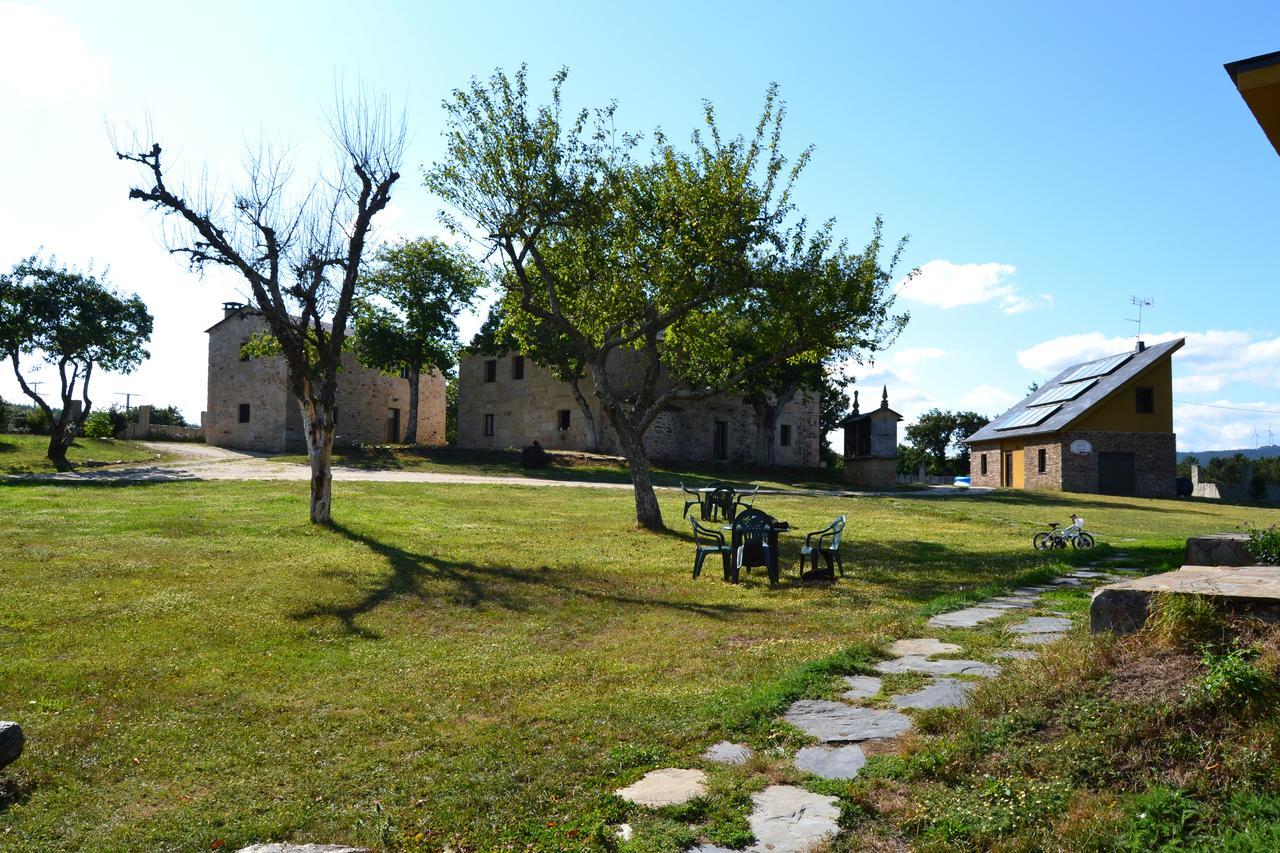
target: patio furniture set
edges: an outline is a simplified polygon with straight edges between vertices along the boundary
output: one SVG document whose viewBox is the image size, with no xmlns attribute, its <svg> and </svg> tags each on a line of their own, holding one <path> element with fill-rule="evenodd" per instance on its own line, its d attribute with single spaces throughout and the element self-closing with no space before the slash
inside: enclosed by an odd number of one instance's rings
<svg viewBox="0 0 1280 853">
<path fill-rule="evenodd" d="M 694 579 L 700 575 L 704 561 L 710 555 L 718 555 L 722 561 L 724 580 L 737 584 L 742 567 L 765 566 L 771 584 L 777 584 L 780 578 L 778 536 L 792 532 L 788 524 L 753 506 L 759 491 L 759 485 L 741 491 L 732 486 L 716 483 L 692 490 L 682 484 L 685 500 L 683 514 L 691 523 L 695 544 Z M 808 533 L 800 550 L 800 577 L 802 581 L 817 580 L 834 581 L 837 569 L 843 576 L 843 566 L 839 550 L 846 519 L 842 514 L 824 529 Z M 810 571 L 805 571 L 806 559 L 811 562 Z M 825 570 L 819 567 L 820 558 L 826 563 Z"/>
</svg>

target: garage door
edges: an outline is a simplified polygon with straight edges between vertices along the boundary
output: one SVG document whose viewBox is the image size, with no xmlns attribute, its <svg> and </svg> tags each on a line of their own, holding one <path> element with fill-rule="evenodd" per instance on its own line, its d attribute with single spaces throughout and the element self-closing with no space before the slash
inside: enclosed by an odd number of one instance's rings
<svg viewBox="0 0 1280 853">
<path fill-rule="evenodd" d="M 1135 486 L 1134 453 L 1102 452 L 1099 456 L 1099 493 L 1111 495 L 1130 496 L 1135 495 Z"/>
</svg>

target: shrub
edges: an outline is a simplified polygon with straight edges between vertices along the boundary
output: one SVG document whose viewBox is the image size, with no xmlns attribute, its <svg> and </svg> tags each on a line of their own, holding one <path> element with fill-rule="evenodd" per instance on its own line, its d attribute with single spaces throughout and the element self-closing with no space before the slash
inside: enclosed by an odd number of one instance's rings
<svg viewBox="0 0 1280 853">
<path fill-rule="evenodd" d="M 1267 528 L 1249 527 L 1248 532 L 1248 541 L 1245 546 L 1250 555 L 1258 564 L 1267 565 L 1280 565 L 1280 531 L 1275 524 Z"/>
<path fill-rule="evenodd" d="M 1132 800 L 1129 818 L 1121 836 L 1120 849 L 1135 851 L 1147 851 L 1159 849 L 1179 848 L 1196 837 L 1201 817 L 1199 804 L 1183 792 L 1165 787 L 1156 787 Z"/>
<path fill-rule="evenodd" d="M 1203 678 L 1188 691 L 1188 699 L 1193 703 L 1225 710 L 1243 709 L 1256 704 L 1266 696 L 1268 685 L 1268 678 L 1254 663 L 1258 656 L 1257 650 L 1250 648 L 1237 648 L 1225 654 L 1205 653 L 1202 659 L 1207 671 Z"/>
<path fill-rule="evenodd" d="M 531 445 L 524 447 L 521 452 L 521 466 L 528 469 L 538 469 L 548 467 L 552 461 L 552 456 L 535 440 Z"/>
<path fill-rule="evenodd" d="M 113 438 L 116 431 L 113 419 L 108 411 L 99 410 L 90 413 L 84 424 L 83 431 L 84 435 L 91 438 Z"/>
<path fill-rule="evenodd" d="M 23 416 L 23 424 L 27 432 L 36 435 L 50 435 L 52 430 L 52 426 L 48 416 L 42 408 L 37 407 L 27 410 Z"/>
</svg>

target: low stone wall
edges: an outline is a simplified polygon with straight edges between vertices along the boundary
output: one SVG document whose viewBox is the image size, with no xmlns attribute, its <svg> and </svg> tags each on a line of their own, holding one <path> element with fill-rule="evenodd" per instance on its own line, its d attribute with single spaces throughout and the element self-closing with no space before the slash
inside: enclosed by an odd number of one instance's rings
<svg viewBox="0 0 1280 853">
<path fill-rule="evenodd" d="M 1246 547 L 1248 539 L 1247 534 L 1237 533 L 1226 533 L 1191 538 L 1187 540 L 1183 565 L 1198 566 L 1251 566 L 1254 562 Z"/>
</svg>

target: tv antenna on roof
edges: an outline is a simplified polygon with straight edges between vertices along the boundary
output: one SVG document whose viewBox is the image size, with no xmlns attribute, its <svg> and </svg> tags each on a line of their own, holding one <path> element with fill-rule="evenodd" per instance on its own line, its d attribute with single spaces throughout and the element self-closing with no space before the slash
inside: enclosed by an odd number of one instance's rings
<svg viewBox="0 0 1280 853">
<path fill-rule="evenodd" d="M 1130 303 L 1137 307 L 1138 314 L 1137 318 L 1129 318 L 1129 321 L 1137 323 L 1137 337 L 1141 339 L 1141 332 L 1143 309 L 1154 307 L 1154 299 L 1135 296 L 1130 296 Z"/>
</svg>

